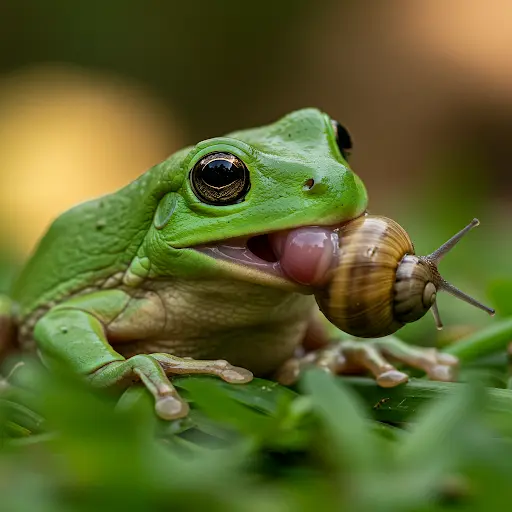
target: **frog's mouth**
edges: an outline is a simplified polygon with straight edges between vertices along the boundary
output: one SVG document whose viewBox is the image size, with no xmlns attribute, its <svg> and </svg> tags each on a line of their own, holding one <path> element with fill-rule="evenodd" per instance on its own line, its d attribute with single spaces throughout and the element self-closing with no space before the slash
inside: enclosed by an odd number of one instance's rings
<svg viewBox="0 0 512 512">
<path fill-rule="evenodd" d="M 338 245 L 338 232 L 341 224 L 333 226 L 304 226 L 292 229 L 247 237 L 240 237 L 219 241 L 212 244 L 192 247 L 194 249 L 211 257 L 247 267 L 303 285 L 320 286 L 325 282 L 327 272 L 337 263 Z"/>
</svg>

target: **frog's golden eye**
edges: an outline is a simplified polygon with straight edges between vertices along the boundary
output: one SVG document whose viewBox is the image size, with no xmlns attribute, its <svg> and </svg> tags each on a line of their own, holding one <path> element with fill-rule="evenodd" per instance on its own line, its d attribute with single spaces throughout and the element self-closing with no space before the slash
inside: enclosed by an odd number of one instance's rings
<svg viewBox="0 0 512 512">
<path fill-rule="evenodd" d="M 346 161 L 349 158 L 352 150 L 352 141 L 349 133 L 346 128 L 341 125 L 338 121 L 332 120 L 331 122 L 336 136 L 336 140 L 339 150 Z"/>
<path fill-rule="evenodd" d="M 248 170 L 244 163 L 236 156 L 229 153 L 222 153 L 218 152 L 209 154 L 196 163 L 190 173 L 190 181 L 195 195 L 204 203 L 215 205 L 228 205 L 240 202 L 243 200 L 250 188 L 250 178 Z"/>
</svg>

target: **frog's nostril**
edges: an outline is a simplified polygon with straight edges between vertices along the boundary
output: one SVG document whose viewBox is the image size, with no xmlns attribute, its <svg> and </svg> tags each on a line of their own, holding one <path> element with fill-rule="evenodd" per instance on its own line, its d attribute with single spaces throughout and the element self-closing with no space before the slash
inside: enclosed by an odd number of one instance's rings
<svg viewBox="0 0 512 512">
<path fill-rule="evenodd" d="M 304 184 L 304 190 L 310 190 L 314 187 L 315 183 L 315 180 L 312 178 L 310 178 L 306 180 Z"/>
</svg>

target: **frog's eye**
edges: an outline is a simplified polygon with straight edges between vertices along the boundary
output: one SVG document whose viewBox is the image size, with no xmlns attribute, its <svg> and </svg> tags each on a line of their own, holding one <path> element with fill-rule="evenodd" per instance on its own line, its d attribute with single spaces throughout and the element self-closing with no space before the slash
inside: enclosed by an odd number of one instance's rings
<svg viewBox="0 0 512 512">
<path fill-rule="evenodd" d="M 336 137 L 336 141 L 339 149 L 341 153 L 345 160 L 349 160 L 348 159 L 351 153 L 352 147 L 352 143 L 350 135 L 345 127 L 344 127 L 337 121 L 333 120 L 331 121 Z"/>
<path fill-rule="evenodd" d="M 222 206 L 237 203 L 242 201 L 246 195 L 250 187 L 250 178 L 248 170 L 244 163 L 236 156 L 229 153 L 219 153 L 209 154 L 196 163 L 190 173 L 190 181 L 195 195 L 203 202 L 209 204 Z"/>
</svg>

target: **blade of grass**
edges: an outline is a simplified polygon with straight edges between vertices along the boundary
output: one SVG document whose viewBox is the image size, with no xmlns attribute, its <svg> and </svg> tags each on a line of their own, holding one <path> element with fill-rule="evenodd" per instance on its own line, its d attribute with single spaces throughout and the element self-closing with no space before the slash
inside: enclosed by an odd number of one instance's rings
<svg viewBox="0 0 512 512">
<path fill-rule="evenodd" d="M 420 379 L 411 379 L 407 384 L 392 388 L 380 388 L 373 379 L 358 377 L 344 377 L 339 379 L 352 388 L 365 402 L 371 404 L 374 417 L 380 421 L 395 423 L 400 423 L 408 421 L 424 403 L 456 392 L 467 385 L 462 383 L 449 383 L 437 382 Z M 510 413 L 512 409 L 512 390 L 504 389 L 488 388 L 487 410 L 491 413 Z"/>
<path fill-rule="evenodd" d="M 459 341 L 447 347 L 442 351 L 458 357 L 461 362 L 468 362 L 476 359 L 505 349 L 508 344 L 512 341 L 512 318 L 508 318 L 483 329 L 482 329 Z"/>
</svg>

